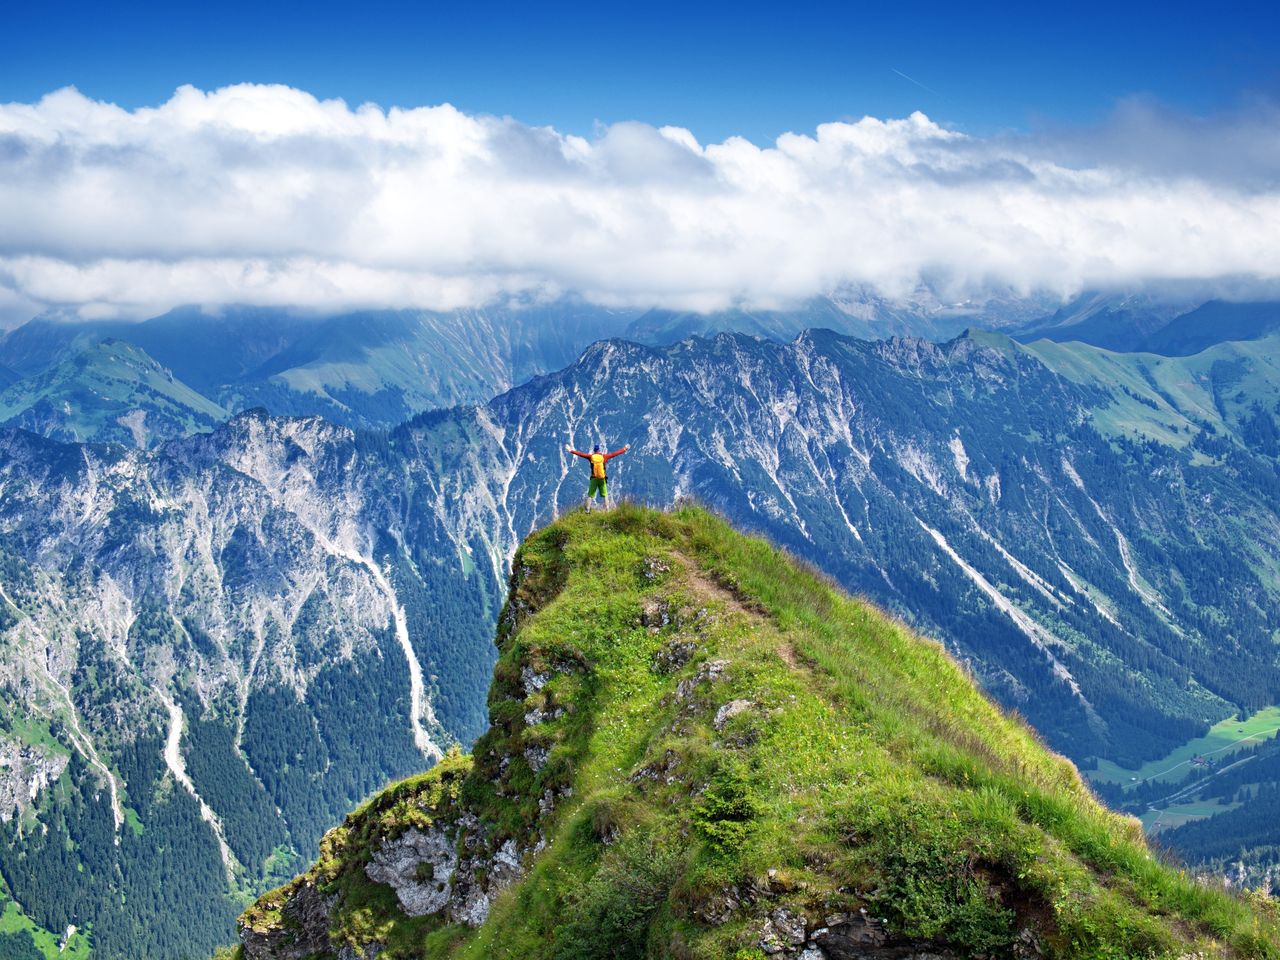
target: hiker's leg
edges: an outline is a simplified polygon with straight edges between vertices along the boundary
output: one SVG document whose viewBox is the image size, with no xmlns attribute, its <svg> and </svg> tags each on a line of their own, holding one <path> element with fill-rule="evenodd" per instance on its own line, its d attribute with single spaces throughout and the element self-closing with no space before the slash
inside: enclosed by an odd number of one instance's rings
<svg viewBox="0 0 1280 960">
<path fill-rule="evenodd" d="M 600 490 L 603 503 L 603 509 L 608 510 L 610 506 L 607 488 L 607 480 L 600 480 Z"/>
</svg>

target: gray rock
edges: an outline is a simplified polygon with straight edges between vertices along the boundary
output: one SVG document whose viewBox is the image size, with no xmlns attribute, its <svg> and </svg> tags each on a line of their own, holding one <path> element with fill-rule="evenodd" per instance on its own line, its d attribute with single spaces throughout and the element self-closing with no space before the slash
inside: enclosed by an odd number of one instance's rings
<svg viewBox="0 0 1280 960">
<path fill-rule="evenodd" d="M 515 840 L 507 839 L 494 855 L 490 876 L 493 883 L 501 890 L 517 880 L 523 871 Z"/>
<path fill-rule="evenodd" d="M 668 626 L 673 622 L 674 615 L 672 607 L 668 600 L 649 597 L 643 600 L 640 619 L 641 625 L 655 633 Z"/>
<path fill-rule="evenodd" d="M 530 745 L 524 749 L 524 756 L 529 766 L 534 773 L 539 772 L 545 765 L 549 757 L 549 752 L 546 747 L 539 745 Z"/>
<path fill-rule="evenodd" d="M 700 685 L 722 679 L 728 664 L 728 660 L 711 660 L 701 664 L 693 677 L 681 680 L 677 685 L 676 696 L 678 700 L 683 702 L 692 699 L 694 693 Z"/>
<path fill-rule="evenodd" d="M 294 890 L 281 908 L 282 925 L 268 929 L 240 928 L 245 960 L 308 960 L 333 956 L 329 935 L 331 913 L 336 897 L 326 897 L 310 883 L 303 883 Z"/>
<path fill-rule="evenodd" d="M 781 936 L 793 945 L 803 944 L 806 938 L 806 923 L 805 918 L 784 908 L 777 908 L 771 916 L 774 927 Z"/>
<path fill-rule="evenodd" d="M 426 833 L 412 828 L 398 838 L 385 842 L 374 852 L 365 872 L 371 880 L 391 885 L 406 915 L 416 917 L 439 913 L 450 902 L 451 883 L 458 864 L 458 856 L 451 838 L 442 830 L 435 828 Z"/>
<path fill-rule="evenodd" d="M 7 822 L 30 806 L 41 792 L 61 776 L 68 763 L 68 756 L 53 753 L 42 745 L 32 745 L 15 738 L 0 736 L 0 822 Z"/>
<path fill-rule="evenodd" d="M 451 908 L 450 915 L 453 920 L 474 928 L 482 925 L 487 918 L 492 904 L 491 899 L 480 886 L 476 886 L 469 889 L 466 896 Z"/>
<path fill-rule="evenodd" d="M 670 572 L 670 565 L 664 561 L 656 557 L 650 556 L 645 558 L 642 573 L 646 580 L 653 582 L 660 579 Z"/>
<path fill-rule="evenodd" d="M 785 948 L 784 942 L 775 927 L 771 918 L 765 918 L 757 942 L 758 948 L 765 954 L 770 956 L 782 953 Z"/>
<path fill-rule="evenodd" d="M 1013 945 L 1013 955 L 1021 960 L 1033 960 L 1044 955 L 1039 939 L 1033 930 L 1029 928 L 1022 928 Z"/>
<path fill-rule="evenodd" d="M 455 875 L 455 890 L 449 909 L 449 916 L 453 921 L 475 927 L 482 925 L 487 918 L 494 898 L 523 875 L 523 867 L 519 851 L 514 841 L 507 839 L 491 857 L 478 856 L 466 859 Z M 480 870 L 484 871 L 486 880 L 482 883 L 478 882 L 477 877 Z"/>
<path fill-rule="evenodd" d="M 551 673 L 535 671 L 531 666 L 525 664 L 521 670 L 521 682 L 525 695 L 529 696 L 545 687 L 551 678 Z"/>
<path fill-rule="evenodd" d="M 670 674 L 683 667 L 691 659 L 697 648 L 697 644 L 690 640 L 674 639 L 665 644 L 654 656 L 652 666 L 655 671 L 661 674 Z"/>
<path fill-rule="evenodd" d="M 723 705 L 718 709 L 712 724 L 717 731 L 723 729 L 730 719 L 754 707 L 755 703 L 751 700 L 741 699 L 735 699 Z"/>
<path fill-rule="evenodd" d="M 893 935 L 880 924 L 864 916 L 849 917 L 838 915 L 828 918 L 825 926 L 812 932 L 810 943 L 820 951 L 825 960 L 956 960 L 957 955 L 935 943 Z"/>
<path fill-rule="evenodd" d="M 741 906 L 743 898 L 741 892 L 737 886 L 730 885 L 725 887 L 717 894 L 710 897 L 695 910 L 695 915 L 701 920 L 713 926 L 720 926 L 729 921 L 734 913 Z"/>
<path fill-rule="evenodd" d="M 560 718 L 564 714 L 564 710 L 558 707 L 550 710 L 546 710 L 540 707 L 536 707 L 524 714 L 524 721 L 526 726 L 534 726 L 548 721 L 552 721 Z"/>
</svg>

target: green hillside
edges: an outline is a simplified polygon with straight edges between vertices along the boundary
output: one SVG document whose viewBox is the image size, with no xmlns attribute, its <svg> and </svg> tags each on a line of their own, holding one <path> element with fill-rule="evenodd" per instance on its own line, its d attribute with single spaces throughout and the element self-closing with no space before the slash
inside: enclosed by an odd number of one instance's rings
<svg viewBox="0 0 1280 960">
<path fill-rule="evenodd" d="M 244 913 L 240 951 L 246 958 L 364 956 L 553 958 L 851 956 L 1280 957 L 1280 917 L 1270 902 L 1237 899 L 1158 863 L 1135 821 L 1103 810 L 1070 763 L 1044 748 L 1024 723 L 993 706 L 943 650 L 758 539 L 746 538 L 700 508 L 666 514 L 625 506 L 605 515 L 571 514 L 527 540 L 515 559 L 490 700 L 493 725 L 466 758 L 455 753 L 430 772 L 387 788 L 325 837 L 316 866 Z"/>
<path fill-rule="evenodd" d="M 1076 383 L 1108 391 L 1108 402 L 1095 411 L 1093 421 L 1103 434 L 1151 440 L 1178 448 L 1204 441 L 1199 431 L 1235 437 L 1255 451 L 1274 457 L 1280 450 L 1280 440 L 1269 418 L 1258 413 L 1274 409 L 1280 387 L 1280 337 L 1271 336 L 1252 341 L 1220 343 L 1192 356 L 1167 357 L 1144 353 L 1115 353 L 1081 344 L 1039 341 L 1026 347 L 1053 371 Z M 1216 452 L 1210 443 L 1198 461 L 1211 464 Z"/>
<path fill-rule="evenodd" d="M 222 407 L 188 387 L 138 347 L 117 339 L 87 344 L 47 370 L 13 383 L 0 393 L 0 424 L 20 427 L 64 441 L 116 441 L 144 449 L 160 441 L 209 429 L 226 418 Z"/>
</svg>

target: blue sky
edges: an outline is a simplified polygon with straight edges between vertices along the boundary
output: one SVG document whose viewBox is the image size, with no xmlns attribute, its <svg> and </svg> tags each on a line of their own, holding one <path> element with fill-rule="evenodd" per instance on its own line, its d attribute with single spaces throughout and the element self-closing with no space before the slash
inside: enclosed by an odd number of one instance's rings
<svg viewBox="0 0 1280 960">
<path fill-rule="evenodd" d="M 1083 290 L 1196 291 L 1198 296 L 1280 298 L 1280 21 L 1274 4 L 1048 4 L 708 5 L 350 4 L 85 4 L 50 1 L 12 4 L 0 15 L 0 329 L 50 308 L 90 316 L 150 316 L 182 304 L 283 306 L 320 312 L 381 307 L 451 308 L 571 294 L 602 304 L 683 309 L 786 308 L 814 296 L 868 290 L 904 302 L 926 288 L 947 302 L 1033 294 L 1065 299 Z"/>
<path fill-rule="evenodd" d="M 465 111 L 509 115 L 525 123 L 589 135 L 596 123 L 632 120 L 689 127 L 705 143 L 738 133 L 762 144 L 785 130 L 811 131 L 817 123 L 842 118 L 903 116 L 915 109 L 970 133 L 1099 121 L 1123 97 L 1146 96 L 1183 112 L 1203 114 L 1280 94 L 1280 18 L 1273 3 L 1168 3 L 982 4 L 965 3 L 743 4 L 313 3 L 305 5 L 45 2 L 8 5 L 0 32 L 0 101 L 31 101 L 53 89 L 73 84 L 88 96 L 130 107 L 159 104 L 184 82 L 207 90 L 238 82 L 280 82 L 326 97 L 409 106 L 450 102 Z"/>
</svg>

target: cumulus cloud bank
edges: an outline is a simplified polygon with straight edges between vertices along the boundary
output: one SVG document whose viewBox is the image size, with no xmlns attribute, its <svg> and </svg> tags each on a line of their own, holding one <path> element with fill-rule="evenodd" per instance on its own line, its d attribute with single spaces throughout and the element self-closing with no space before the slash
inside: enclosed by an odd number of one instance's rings
<svg viewBox="0 0 1280 960">
<path fill-rule="evenodd" d="M 946 129 L 923 115 L 824 124 L 812 135 L 787 134 L 763 149 L 739 137 L 704 146 L 685 129 L 619 122 L 589 139 L 444 106 L 390 110 L 326 100 L 283 86 L 240 85 L 206 93 L 186 86 L 160 107 L 128 110 L 63 89 L 33 104 L 0 104 L 0 314 L 69 305 L 87 316 L 151 314 L 181 303 L 283 305 L 324 310 L 364 307 L 459 307 L 510 296 L 549 297 L 571 293 L 602 304 L 710 310 L 735 304 L 777 308 L 851 284 L 865 284 L 890 297 L 906 295 L 925 278 L 959 297 L 995 288 L 1054 292 L 1177 281 L 1229 281 L 1238 289 L 1280 280 L 1280 116 L 1268 106 L 1217 121 L 1179 119 L 1139 103 L 1126 105 L 1107 127 L 1089 132 L 980 139 Z"/>
</svg>

